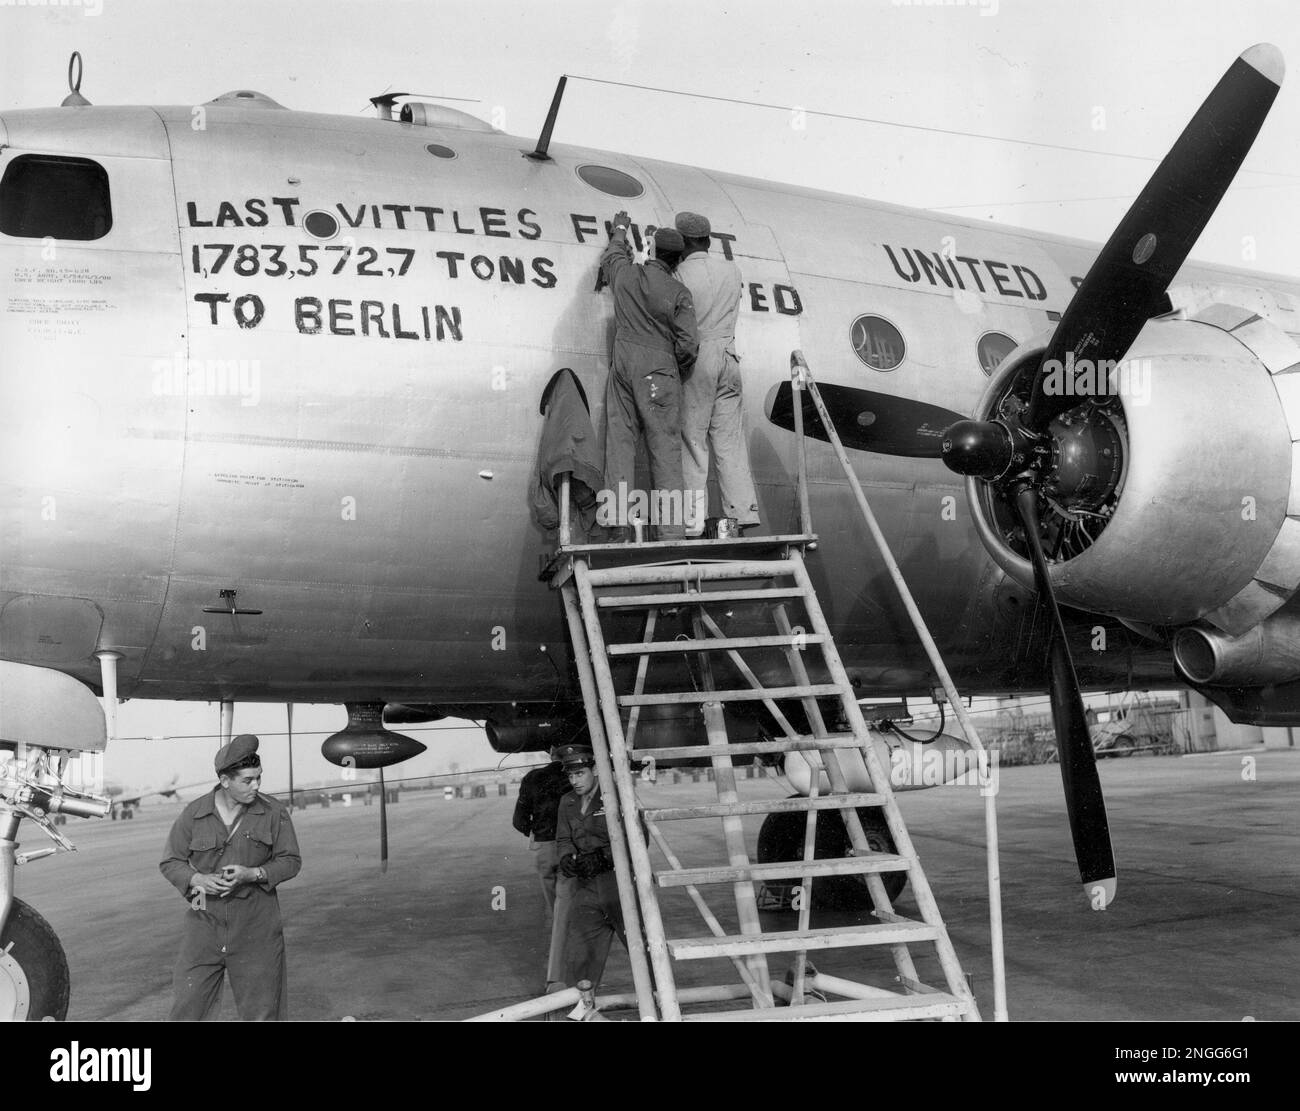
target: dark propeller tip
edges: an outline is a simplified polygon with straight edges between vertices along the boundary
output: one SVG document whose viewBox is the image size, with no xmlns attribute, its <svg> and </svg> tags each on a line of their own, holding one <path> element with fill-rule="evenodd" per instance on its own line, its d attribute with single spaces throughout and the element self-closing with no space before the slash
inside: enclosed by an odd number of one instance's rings
<svg viewBox="0 0 1300 1111">
<path fill-rule="evenodd" d="M 955 423 L 944 431 L 942 443 L 942 459 L 948 468 L 959 474 L 986 479 L 993 479 L 1005 473 L 1011 462 L 1013 454 L 1012 434 L 999 422 L 964 420 Z"/>
</svg>

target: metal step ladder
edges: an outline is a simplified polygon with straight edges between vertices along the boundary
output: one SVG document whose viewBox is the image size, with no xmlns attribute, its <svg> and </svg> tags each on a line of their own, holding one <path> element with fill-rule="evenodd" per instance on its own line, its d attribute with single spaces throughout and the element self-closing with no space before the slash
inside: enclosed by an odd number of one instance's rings
<svg viewBox="0 0 1300 1111">
<path fill-rule="evenodd" d="M 672 1020 L 922 1019 L 977 1020 L 980 1016 L 841 660 L 803 560 L 817 538 L 803 535 L 618 545 L 563 544 L 543 574 L 562 594 L 605 800 L 641 1018 Z M 708 757 L 718 802 L 681 806 L 646 805 L 637 795 L 648 774 L 633 764 Z M 741 799 L 734 758 L 796 753 L 808 762 L 813 781 L 809 797 Z M 810 923 L 815 877 L 861 875 L 875 909 L 870 924 L 813 928 Z M 802 859 L 785 862 L 752 862 L 742 822 L 745 816 L 791 812 L 807 813 Z M 893 963 L 888 988 L 818 973 L 808 955 L 849 948 L 887 952 Z M 663 830 L 670 823 L 720 820 L 726 857 L 707 867 L 683 867 Z M 664 748 L 637 743 L 648 715 L 676 707 L 704 723 L 704 743 Z M 766 881 L 797 883 L 797 928 L 765 929 L 757 889 Z M 683 887 L 710 930 L 703 936 L 666 936 L 660 894 Z M 711 958 L 729 959 L 740 983 L 678 989 L 677 964 Z M 843 820 L 852 850 L 840 859 L 814 859 L 816 820 L 827 809 Z M 897 849 L 893 854 L 873 851 L 858 814 L 858 807 L 879 807 Z M 907 874 L 919 918 L 897 914 L 881 877 L 894 871 Z M 728 933 L 700 890 L 730 886 L 737 931 Z M 912 949 L 933 946 L 943 986 L 926 985 L 918 975 Z M 756 716 L 764 717 L 774 738 L 731 742 L 728 736 L 744 724 L 752 735 Z M 682 1013 L 694 1003 L 708 1003 L 711 1011 Z M 863 951 L 864 964 L 886 964 Z"/>
</svg>

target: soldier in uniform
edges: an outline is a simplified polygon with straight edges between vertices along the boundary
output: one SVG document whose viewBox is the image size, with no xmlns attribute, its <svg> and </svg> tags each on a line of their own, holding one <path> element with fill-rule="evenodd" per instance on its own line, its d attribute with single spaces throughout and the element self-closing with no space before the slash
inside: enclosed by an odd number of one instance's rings
<svg viewBox="0 0 1300 1111">
<path fill-rule="evenodd" d="M 688 535 L 700 535 L 707 512 L 707 484 L 711 452 L 717 470 L 722 517 L 735 519 L 742 530 L 759 523 L 756 495 L 743 428 L 742 384 L 735 346 L 735 331 L 742 285 L 741 271 L 733 261 L 710 254 L 711 227 L 707 218 L 695 213 L 679 212 L 674 220 L 686 247 L 674 274 L 690 291 L 695 308 L 700 346 L 694 371 L 683 387 L 683 475 L 686 495 L 694 504 Z"/>
<path fill-rule="evenodd" d="M 637 433 L 644 429 L 653 489 L 649 500 L 653 518 L 656 506 L 673 506 L 675 516 L 682 506 L 681 388 L 694 365 L 698 347 L 695 316 L 689 291 L 671 275 L 685 244 L 675 229 L 658 229 L 654 235 L 655 257 L 639 267 L 632 261 L 626 237 L 630 221 L 625 211 L 615 216 L 611 241 L 601 258 L 602 273 L 614 294 L 616 332 L 606 395 L 605 488 L 618 498 L 621 482 L 630 496 L 633 489 Z M 682 520 L 653 520 L 658 540 L 681 539 L 685 534 Z M 628 522 L 618 522 L 615 538 L 628 540 Z"/>
<path fill-rule="evenodd" d="M 560 747 L 561 760 L 574 790 L 561 800 L 557 825 L 557 841 L 561 872 L 576 879 L 570 915 L 566 951 L 567 983 L 573 985 L 585 980 L 598 987 L 613 939 L 616 935 L 626 949 L 627 944 L 601 790 L 595 776 L 593 752 L 588 746 L 568 745 Z"/>
<path fill-rule="evenodd" d="M 564 975 L 563 953 L 574 879 L 559 873 L 559 855 L 555 841 L 559 803 L 571 789 L 567 775 L 560 761 L 559 747 L 551 752 L 551 762 L 529 772 L 523 777 L 513 819 L 514 829 L 530 838 L 530 846 L 537 854 L 536 864 L 548 912 L 552 914 L 552 926 L 546 982 L 548 990 L 553 983 L 561 982 Z"/>
<path fill-rule="evenodd" d="M 189 901 L 174 978 L 174 1000 L 170 1020 L 216 1019 L 224 976 L 228 973 L 238 1013 L 242 1020 L 283 1020 L 288 1017 L 284 942 L 276 886 L 298 874 L 302 863 L 289 812 L 276 800 L 259 792 L 262 773 L 256 735 L 240 735 L 220 749 L 213 764 L 219 777 L 219 786 L 186 806 L 171 829 L 160 869 L 165 877 Z"/>
</svg>

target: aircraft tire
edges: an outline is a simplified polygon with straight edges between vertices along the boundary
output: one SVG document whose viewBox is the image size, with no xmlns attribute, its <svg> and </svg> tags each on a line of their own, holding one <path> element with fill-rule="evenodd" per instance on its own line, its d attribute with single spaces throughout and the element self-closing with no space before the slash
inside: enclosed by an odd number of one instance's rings
<svg viewBox="0 0 1300 1111">
<path fill-rule="evenodd" d="M 802 812 L 768 814 L 760 829 L 757 847 L 757 859 L 761 863 L 802 859 L 806 817 Z M 818 877 L 813 882 L 813 908 L 818 910 L 869 911 L 874 908 L 864 875 Z M 850 844 L 848 832 L 838 812 L 823 811 L 818 813 L 815 837 L 815 855 L 816 859 L 841 858 L 849 854 Z M 875 807 L 861 807 L 857 812 L 872 850 L 891 854 L 897 851 L 880 809 Z M 906 872 L 885 872 L 880 875 L 891 903 L 897 899 L 907 882 Z"/>
<path fill-rule="evenodd" d="M 21 900 L 15 898 L 4 932 L 0 937 L 0 1021 L 40 1021 L 48 1017 L 56 1021 L 66 1020 L 70 994 L 70 974 L 64 950 L 54 930 L 38 912 Z"/>
</svg>

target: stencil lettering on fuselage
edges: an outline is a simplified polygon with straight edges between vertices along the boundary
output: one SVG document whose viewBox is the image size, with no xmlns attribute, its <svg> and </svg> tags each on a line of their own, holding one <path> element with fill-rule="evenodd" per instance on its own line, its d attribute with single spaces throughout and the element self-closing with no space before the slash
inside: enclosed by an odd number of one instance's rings
<svg viewBox="0 0 1300 1111">
<path fill-rule="evenodd" d="M 254 329 L 267 322 L 279 330 L 377 339 L 458 342 L 477 324 L 489 329 L 492 322 L 467 319 L 464 304 L 424 300 L 430 289 L 446 290 L 449 283 L 490 283 L 496 288 L 530 288 L 576 292 L 591 290 L 592 261 L 578 274 L 567 273 L 550 253 L 527 249 L 527 244 L 545 239 L 548 223 L 576 243 L 603 250 L 611 225 L 592 214 L 568 213 L 554 221 L 544 221 L 533 208 L 454 207 L 386 202 L 311 204 L 296 195 L 185 203 L 187 226 L 186 265 L 192 279 L 211 286 L 192 294 L 198 321 L 220 328 Z M 803 313 L 803 302 L 793 285 L 746 282 L 741 310 L 794 316 Z M 363 284 L 374 278 L 376 297 L 331 296 L 334 280 Z M 303 224 L 309 212 L 339 229 L 333 236 L 313 236 Z M 714 234 L 724 258 L 735 258 L 736 235 L 720 232 Z M 523 240 L 513 252 L 481 247 L 476 240 Z M 632 243 L 640 252 L 646 244 L 640 225 L 632 225 Z M 411 298 L 393 296 L 392 282 L 414 291 Z M 242 279 L 257 283 L 257 292 L 236 285 Z M 240 229 L 258 229 L 258 234 L 241 240 Z M 392 245 L 394 233 L 406 233 L 400 245 Z M 422 235 L 436 237 L 426 245 L 419 242 Z M 383 233 L 367 243 L 366 232 Z M 271 240 L 283 228 L 283 243 Z M 284 295 L 273 292 L 283 282 Z M 603 286 L 597 274 L 594 291 Z"/>
</svg>

